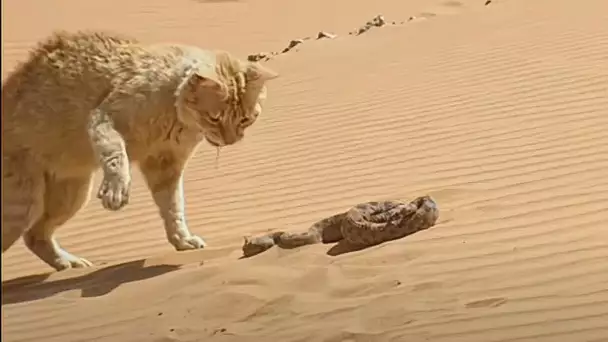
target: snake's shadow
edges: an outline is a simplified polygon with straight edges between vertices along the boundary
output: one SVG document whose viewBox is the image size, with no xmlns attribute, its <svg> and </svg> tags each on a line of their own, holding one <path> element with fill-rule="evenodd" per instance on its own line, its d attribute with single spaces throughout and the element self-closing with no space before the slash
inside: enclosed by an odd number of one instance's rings
<svg viewBox="0 0 608 342">
<path fill-rule="evenodd" d="M 376 246 L 378 245 L 371 245 L 373 246 L 368 245 L 366 246 L 354 245 L 344 240 L 340 240 L 329 249 L 326 254 L 330 256 L 336 256 L 347 253 L 359 251 L 370 247 Z"/>
<path fill-rule="evenodd" d="M 354 252 L 381 245 L 390 241 L 394 241 L 404 239 L 422 230 L 416 230 L 404 236 L 380 242 L 375 244 L 357 245 L 348 242 L 348 241 L 336 236 L 324 236 L 323 244 L 329 244 L 336 243 L 325 253 L 329 256 L 337 256 L 342 254 Z M 281 246 L 273 244 L 261 250 L 259 250 L 250 254 L 246 254 L 239 257 L 239 259 L 247 259 L 264 252 L 269 249 L 273 248 L 286 249 L 296 249 L 305 245 L 295 246 Z"/>
<path fill-rule="evenodd" d="M 394 241 L 403 239 L 416 233 L 422 230 L 418 230 L 410 233 L 402 237 L 391 240 L 384 241 L 376 244 L 368 245 L 354 245 L 350 243 L 345 240 L 340 240 L 328 250 L 326 254 L 330 256 L 336 256 L 347 253 L 354 252 L 373 247 L 378 246 L 390 241 Z"/>
</svg>

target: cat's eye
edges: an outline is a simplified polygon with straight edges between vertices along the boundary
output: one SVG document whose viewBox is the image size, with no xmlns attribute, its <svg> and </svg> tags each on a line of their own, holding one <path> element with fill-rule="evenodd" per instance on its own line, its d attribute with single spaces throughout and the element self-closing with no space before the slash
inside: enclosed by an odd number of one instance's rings
<svg viewBox="0 0 608 342">
<path fill-rule="evenodd" d="M 243 118 L 242 120 L 241 118 L 240 125 L 243 126 L 247 125 L 250 121 L 250 119 L 248 118 Z"/>
<path fill-rule="evenodd" d="M 220 119 L 219 120 L 219 115 L 218 117 L 210 116 L 209 117 L 210 121 L 213 123 L 218 123 Z"/>
</svg>

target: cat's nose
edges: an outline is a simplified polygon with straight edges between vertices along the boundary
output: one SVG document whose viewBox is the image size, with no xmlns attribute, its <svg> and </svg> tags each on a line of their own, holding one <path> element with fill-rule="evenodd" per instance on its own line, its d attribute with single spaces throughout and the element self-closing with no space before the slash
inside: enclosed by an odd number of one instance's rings
<svg viewBox="0 0 608 342">
<path fill-rule="evenodd" d="M 221 130 L 220 129 L 221 139 L 225 145 L 231 145 L 237 142 L 242 139 L 242 134 L 239 134 L 238 130 L 232 129 L 227 129 L 224 127 L 223 126 Z"/>
</svg>

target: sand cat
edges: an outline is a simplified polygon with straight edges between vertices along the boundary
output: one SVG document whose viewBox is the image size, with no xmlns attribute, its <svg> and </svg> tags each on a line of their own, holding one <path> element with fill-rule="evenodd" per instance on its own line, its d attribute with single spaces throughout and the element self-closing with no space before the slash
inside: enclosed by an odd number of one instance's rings
<svg viewBox="0 0 608 342">
<path fill-rule="evenodd" d="M 38 44 L 26 61 L 6 78 L 2 90 L 2 251 L 6 251 L 22 235 L 28 249 L 56 270 L 91 266 L 89 261 L 71 254 L 62 248 L 54 237 L 54 231 L 72 217 L 88 201 L 92 176 L 100 167 L 103 172 L 103 180 L 96 195 L 107 210 L 119 210 L 129 202 L 132 163 L 139 166 L 163 220 L 168 241 L 178 250 L 198 249 L 205 246 L 203 239 L 190 233 L 185 218 L 182 174 L 188 160 L 199 143 L 204 140 L 217 147 L 234 144 L 243 138 L 245 129 L 253 124 L 261 111 L 266 92 L 265 83 L 278 75 L 258 64 L 237 59 L 226 52 L 203 50 L 192 46 L 176 45 L 143 45 L 134 39 L 108 33 L 91 31 L 87 32 L 57 32 Z"/>
</svg>

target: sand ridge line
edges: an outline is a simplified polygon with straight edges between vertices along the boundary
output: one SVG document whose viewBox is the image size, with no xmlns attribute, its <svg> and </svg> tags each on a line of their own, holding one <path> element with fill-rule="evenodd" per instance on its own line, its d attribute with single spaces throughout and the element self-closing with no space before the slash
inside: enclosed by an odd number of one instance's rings
<svg viewBox="0 0 608 342">
<path fill-rule="evenodd" d="M 371 29 L 375 27 L 394 26 L 398 26 L 406 24 L 408 22 L 426 19 L 426 16 L 416 17 L 418 16 L 410 16 L 407 20 L 387 22 L 382 14 L 378 14 L 364 24 L 353 31 L 349 31 L 348 35 L 358 36 L 369 31 Z M 308 36 L 303 38 L 291 40 L 285 48 L 279 52 L 260 52 L 248 55 L 247 59 L 252 62 L 263 61 L 268 61 L 276 56 L 287 53 L 308 40 L 312 39 L 312 37 Z M 328 39 L 333 39 L 339 36 L 338 35 L 324 31 L 319 31 L 316 36 L 315 40 Z M 492 0 L 487 0 L 484 5 L 487 6 L 491 4 Z"/>
<path fill-rule="evenodd" d="M 303 38 L 291 40 L 283 50 L 279 52 L 263 52 L 252 54 L 246 58 L 250 61 L 267 61 L 278 55 L 287 53 L 311 38 L 312 37 L 308 36 Z M 349 35 L 360 35 L 368 31 L 373 27 L 382 27 L 387 25 L 387 22 L 381 14 L 376 16 L 354 31 L 349 32 Z M 315 40 L 328 39 L 334 39 L 339 35 L 323 31 L 319 31 L 316 36 Z M 392 21 L 392 25 L 398 25 L 396 21 Z M 398 23 L 401 24 L 405 23 L 405 21 Z M 414 17 L 410 17 L 412 21 Z"/>
</svg>

